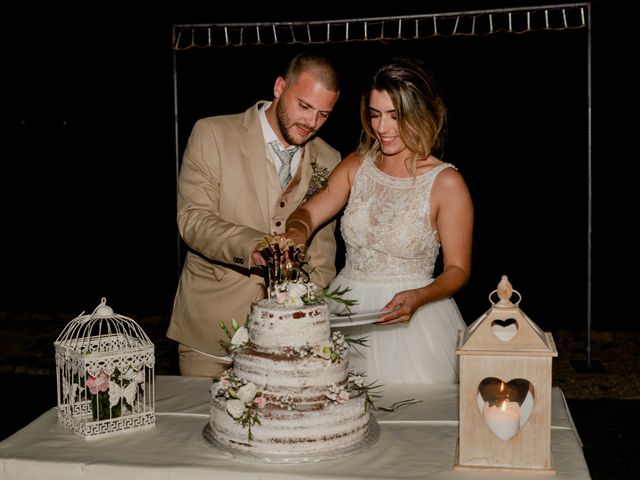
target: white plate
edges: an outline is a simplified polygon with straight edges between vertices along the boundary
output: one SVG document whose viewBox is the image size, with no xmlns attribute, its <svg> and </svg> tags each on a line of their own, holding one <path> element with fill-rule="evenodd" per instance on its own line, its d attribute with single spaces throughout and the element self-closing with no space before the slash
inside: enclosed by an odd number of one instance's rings
<svg viewBox="0 0 640 480">
<path fill-rule="evenodd" d="M 353 312 L 350 314 L 345 313 L 343 314 L 334 314 L 330 315 L 331 327 L 344 327 L 362 325 L 374 323 L 383 316 L 400 308 L 400 305 L 389 310 L 383 311 L 377 309 L 371 310 L 365 310 L 357 312 Z"/>
</svg>

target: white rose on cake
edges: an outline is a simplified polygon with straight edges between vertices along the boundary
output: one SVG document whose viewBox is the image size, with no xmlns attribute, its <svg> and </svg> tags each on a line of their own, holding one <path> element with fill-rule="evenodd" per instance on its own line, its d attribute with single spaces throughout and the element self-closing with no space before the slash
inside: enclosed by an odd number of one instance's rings
<svg viewBox="0 0 640 480">
<path fill-rule="evenodd" d="M 241 418 L 246 410 L 246 405 L 242 400 L 236 399 L 231 399 L 227 401 L 226 409 L 229 414 L 235 419 Z"/>
<path fill-rule="evenodd" d="M 304 306 L 304 302 L 303 302 L 302 298 L 298 297 L 288 297 L 290 298 L 286 298 L 283 304 L 288 307 L 300 307 Z"/>
<path fill-rule="evenodd" d="M 314 290 L 313 285 L 299 282 L 286 282 L 276 286 L 275 293 L 275 301 L 278 303 L 288 307 L 301 307 L 315 299 Z"/>
<path fill-rule="evenodd" d="M 326 340 L 315 346 L 314 350 L 314 354 L 322 358 L 326 359 L 330 359 L 334 348 L 333 342 Z"/>
<path fill-rule="evenodd" d="M 242 326 L 237 329 L 230 340 L 232 349 L 244 346 L 249 342 L 249 333 L 246 327 Z"/>
<path fill-rule="evenodd" d="M 253 401 L 257 393 L 257 389 L 254 383 L 250 382 L 241 387 L 238 391 L 237 394 L 238 399 L 242 401 L 247 404 Z"/>
<path fill-rule="evenodd" d="M 298 283 L 291 283 L 289 286 L 289 294 L 290 298 L 295 298 L 300 299 L 304 296 L 309 294 L 310 290 L 306 284 Z"/>
</svg>

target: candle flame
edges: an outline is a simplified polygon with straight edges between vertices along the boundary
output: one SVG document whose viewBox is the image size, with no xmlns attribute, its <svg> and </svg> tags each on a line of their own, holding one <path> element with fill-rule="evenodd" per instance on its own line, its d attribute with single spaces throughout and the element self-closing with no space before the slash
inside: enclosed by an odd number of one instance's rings
<svg viewBox="0 0 640 480">
<path fill-rule="evenodd" d="M 501 382 L 500 390 L 501 394 L 504 390 L 504 382 Z"/>
</svg>

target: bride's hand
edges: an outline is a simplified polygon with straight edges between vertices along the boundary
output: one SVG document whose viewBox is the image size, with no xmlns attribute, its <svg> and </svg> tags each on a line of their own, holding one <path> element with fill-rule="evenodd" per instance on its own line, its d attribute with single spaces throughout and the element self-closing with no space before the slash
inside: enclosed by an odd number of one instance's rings
<svg viewBox="0 0 640 480">
<path fill-rule="evenodd" d="M 386 306 L 381 310 L 392 310 L 390 313 L 380 318 L 376 323 L 379 324 L 387 325 L 399 323 L 408 323 L 415 312 L 420 306 L 418 293 L 413 290 L 408 290 L 406 291 L 398 292 Z"/>
</svg>

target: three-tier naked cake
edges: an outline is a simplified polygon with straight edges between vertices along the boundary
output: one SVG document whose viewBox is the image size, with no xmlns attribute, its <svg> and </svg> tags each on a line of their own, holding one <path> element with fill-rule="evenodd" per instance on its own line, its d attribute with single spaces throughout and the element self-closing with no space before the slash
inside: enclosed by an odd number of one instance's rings
<svg viewBox="0 0 640 480">
<path fill-rule="evenodd" d="M 315 456 L 357 449 L 371 435 L 370 427 L 374 426 L 369 413 L 372 396 L 361 374 L 349 372 L 348 340 L 338 331 L 331 332 L 327 303 L 315 294 L 319 291 L 311 284 L 293 283 L 279 286 L 278 295 L 254 303 L 245 328 L 234 324 L 232 366 L 211 386 L 210 433 L 213 440 L 222 446 L 257 457 Z"/>
</svg>

